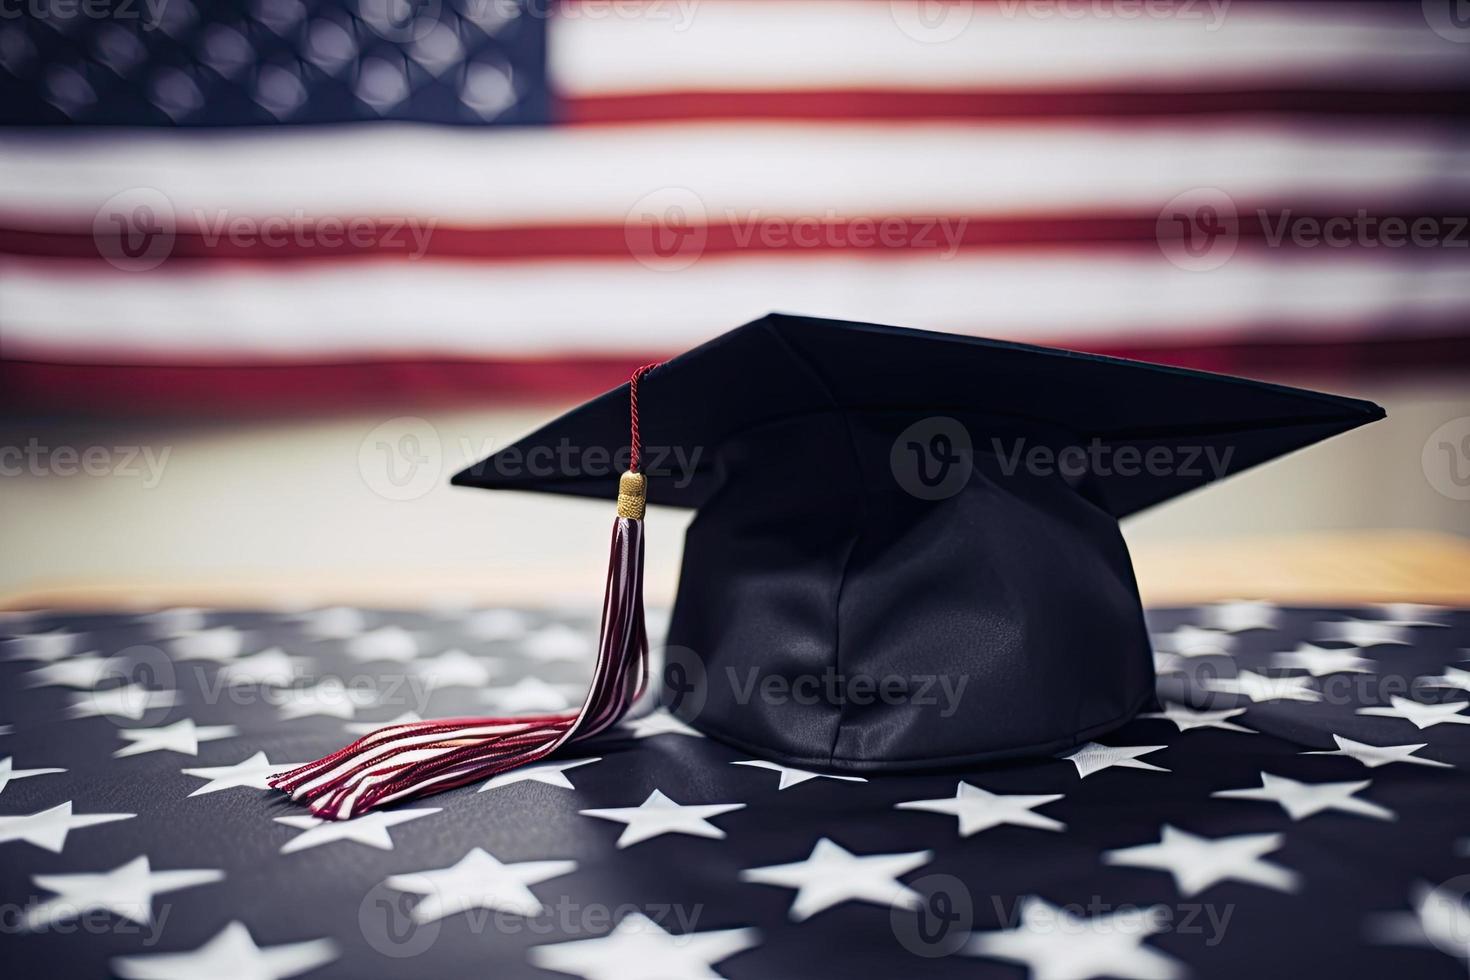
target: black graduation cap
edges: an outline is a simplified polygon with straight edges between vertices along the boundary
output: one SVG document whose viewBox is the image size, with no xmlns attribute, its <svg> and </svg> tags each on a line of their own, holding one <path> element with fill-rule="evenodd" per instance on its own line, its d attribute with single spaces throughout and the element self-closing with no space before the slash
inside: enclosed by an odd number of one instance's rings
<svg viewBox="0 0 1470 980">
<path fill-rule="evenodd" d="M 648 502 L 694 509 L 666 651 L 663 698 L 678 715 L 711 736 L 787 764 L 859 772 L 939 767 L 1060 751 L 1122 725 L 1152 697 L 1154 674 L 1141 605 L 1118 518 L 1385 415 L 1373 403 L 1237 378 L 1001 341 L 772 313 L 648 371 L 639 392 Z M 614 498 L 628 454 L 629 386 L 602 395 L 454 477 L 456 485 Z"/>
</svg>

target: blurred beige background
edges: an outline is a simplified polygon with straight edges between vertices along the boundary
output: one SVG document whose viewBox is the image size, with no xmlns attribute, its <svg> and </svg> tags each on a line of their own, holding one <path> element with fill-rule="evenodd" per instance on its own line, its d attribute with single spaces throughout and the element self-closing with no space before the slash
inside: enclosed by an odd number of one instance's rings
<svg viewBox="0 0 1470 980">
<path fill-rule="evenodd" d="M 411 405 L 326 419 L 94 424 L 10 420 L 0 434 L 5 474 L 0 480 L 0 595 L 11 597 L 101 587 L 120 602 L 169 601 L 181 586 L 203 590 L 246 582 L 282 604 L 303 605 L 362 589 L 373 598 L 411 597 L 448 606 L 496 598 L 589 604 L 601 596 L 611 507 L 597 502 L 449 488 L 451 473 L 532 429 L 568 406 L 548 404 L 500 411 L 426 412 Z M 1449 470 L 1426 473 L 1423 454 L 1428 436 L 1447 421 L 1470 417 L 1470 386 L 1457 380 L 1345 382 L 1309 377 L 1294 382 L 1377 400 L 1390 418 L 1140 515 L 1124 525 L 1147 591 L 1161 597 L 1190 593 L 1191 556 L 1228 541 L 1268 578 L 1284 535 L 1364 529 L 1416 529 L 1462 535 L 1470 531 L 1470 503 L 1439 492 Z M 652 605 L 672 596 L 686 513 L 655 510 L 650 518 L 648 586 Z M 64 474 L 67 447 L 83 450 L 105 448 L 110 475 Z M 47 461 L 39 474 L 15 450 Z M 410 476 L 404 450 L 423 458 Z M 1470 589 L 1470 582 L 1445 582 L 1444 586 Z M 1470 475 L 1470 457 L 1457 461 Z"/>
</svg>

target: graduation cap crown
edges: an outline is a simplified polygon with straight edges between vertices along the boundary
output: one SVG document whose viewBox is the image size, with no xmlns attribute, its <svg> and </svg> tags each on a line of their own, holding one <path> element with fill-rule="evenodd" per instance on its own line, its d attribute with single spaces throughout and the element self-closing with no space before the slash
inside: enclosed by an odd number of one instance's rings
<svg viewBox="0 0 1470 980">
<path fill-rule="evenodd" d="M 581 406 L 454 477 L 455 485 L 604 497 L 618 493 L 619 483 L 587 466 L 525 466 L 570 444 L 582 458 L 636 457 L 641 414 L 646 501 L 698 510 L 688 532 L 666 658 L 663 696 L 669 707 L 706 733 L 779 762 L 844 771 L 899 770 L 969 764 L 1062 750 L 1123 724 L 1153 695 L 1153 668 L 1138 592 L 1117 519 L 1384 415 L 1373 403 L 1244 379 L 992 340 L 774 313 L 710 341 Z M 577 722 L 563 721 L 552 750 L 625 710 L 637 687 L 623 676 L 642 670 L 641 549 L 641 494 L 631 530 L 616 532 L 597 678 Z M 452 785 L 485 750 L 476 743 L 446 762 L 413 762 Z M 366 746 L 379 753 L 395 739 L 478 739 L 475 734 L 413 730 Z M 637 591 L 639 610 L 619 616 L 614 607 Z M 407 785 L 399 775 L 392 792 L 352 796 L 383 802 Z M 505 721 L 514 739 L 543 738 Z M 334 787 L 339 803 L 357 775 Z"/>
</svg>

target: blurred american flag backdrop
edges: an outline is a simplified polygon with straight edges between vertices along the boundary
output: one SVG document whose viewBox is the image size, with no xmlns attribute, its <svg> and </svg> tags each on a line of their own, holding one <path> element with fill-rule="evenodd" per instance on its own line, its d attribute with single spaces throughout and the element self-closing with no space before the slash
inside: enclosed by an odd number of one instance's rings
<svg viewBox="0 0 1470 980">
<path fill-rule="evenodd" d="M 1259 366 L 1436 366 L 1469 362 L 1470 24 L 1460 4 L 1099 0 L 649 0 L 642 2 L 519 0 L 121 0 L 92 4 L 23 0 L 0 23 L 0 322 L 5 400 L 32 408 L 277 410 L 365 402 L 388 393 L 429 401 L 583 395 L 617 382 L 628 367 L 679 351 L 771 309 L 980 334 L 1250 373 Z"/>
</svg>

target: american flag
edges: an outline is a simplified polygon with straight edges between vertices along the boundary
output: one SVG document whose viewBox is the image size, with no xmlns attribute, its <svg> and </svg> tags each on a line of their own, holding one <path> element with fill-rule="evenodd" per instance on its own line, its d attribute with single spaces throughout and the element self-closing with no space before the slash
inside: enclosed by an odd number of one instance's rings
<svg viewBox="0 0 1470 980">
<path fill-rule="evenodd" d="M 38 611 L 0 621 L 0 958 L 7 977 L 116 977 L 182 980 L 487 976 L 603 980 L 967 977 L 1049 980 L 1280 977 L 1462 979 L 1470 959 L 1470 661 L 1470 611 L 1418 607 L 1284 608 L 1255 601 L 1150 611 L 1160 703 L 1096 743 L 1060 756 L 971 771 L 834 778 L 749 757 L 661 711 L 632 719 L 552 761 L 347 821 L 319 821 L 266 785 L 270 774 L 388 721 L 478 713 L 533 714 L 572 706 L 589 680 L 597 611 L 502 607 L 460 613 L 339 607 L 289 613 L 258 610 Z"/>
<path fill-rule="evenodd" d="M 1443 364 L 1467 359 L 1470 27 L 1456 1 L 1315 3 L 1208 0 L 358 0 L 26 0 L 0 22 L 0 386 L 9 402 L 33 407 L 254 410 L 343 404 L 396 392 L 425 400 L 586 394 L 770 309 L 989 335 L 1231 370 Z"/>
</svg>

